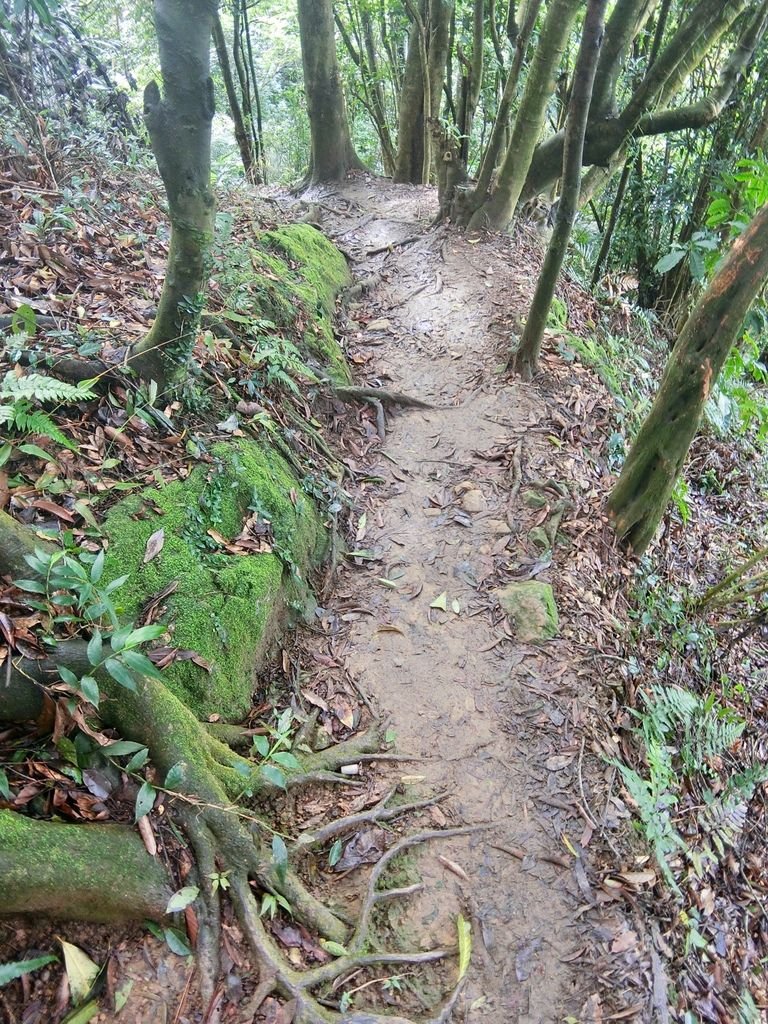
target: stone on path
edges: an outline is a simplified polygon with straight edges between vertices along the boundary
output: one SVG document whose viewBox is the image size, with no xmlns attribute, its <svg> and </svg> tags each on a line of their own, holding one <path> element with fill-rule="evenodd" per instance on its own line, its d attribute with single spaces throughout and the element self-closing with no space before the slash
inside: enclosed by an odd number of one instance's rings
<svg viewBox="0 0 768 1024">
<path fill-rule="evenodd" d="M 557 635 L 559 624 L 559 618 L 553 590 L 550 584 L 537 581 L 513 582 L 495 592 L 500 605 L 510 618 L 516 630 L 517 638 L 523 642 L 540 641 L 550 639 Z"/>
</svg>

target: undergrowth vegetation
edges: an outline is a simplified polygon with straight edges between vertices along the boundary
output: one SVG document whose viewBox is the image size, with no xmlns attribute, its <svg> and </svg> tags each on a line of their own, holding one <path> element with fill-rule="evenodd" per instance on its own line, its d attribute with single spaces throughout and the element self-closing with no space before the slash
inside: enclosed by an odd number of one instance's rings
<svg viewBox="0 0 768 1024">
<path fill-rule="evenodd" d="M 735 874 L 743 883 L 745 943 L 756 941 L 766 931 L 757 883 L 762 857 L 759 838 L 765 809 L 768 757 L 764 741 L 768 647 L 765 639 L 767 578 L 765 538 L 768 492 L 762 467 L 768 440 L 768 374 L 765 363 L 765 304 L 756 303 L 708 401 L 702 433 L 677 484 L 661 543 L 636 562 L 629 591 L 623 674 L 629 703 L 628 746 L 624 757 L 614 760 L 641 844 L 651 852 L 658 871 L 656 893 L 666 905 L 678 974 L 689 979 L 700 977 L 731 925 L 722 889 Z M 668 342 L 646 313 L 624 299 L 623 330 L 616 326 L 616 304 L 603 288 L 595 295 L 603 309 L 593 334 L 569 332 L 566 304 L 555 304 L 549 321 L 562 357 L 589 365 L 613 397 L 612 430 L 603 449 L 608 470 L 617 474 L 651 405 L 668 351 Z M 758 1022 L 760 994 L 765 990 L 758 970 L 725 980 L 739 1021 Z M 714 270 L 722 248 L 708 246 L 700 280 Z M 573 252 L 575 278 L 584 280 L 585 251 Z M 685 1024 L 698 1024 L 703 1019 L 691 1009 L 680 1012 Z M 672 992 L 672 1005 L 689 1006 L 689 994 Z M 709 212 L 723 216 L 723 196 L 715 199 Z M 666 270 L 675 267 L 688 252 L 666 262 Z M 738 177 L 753 189 L 755 181 L 746 172 Z"/>
</svg>

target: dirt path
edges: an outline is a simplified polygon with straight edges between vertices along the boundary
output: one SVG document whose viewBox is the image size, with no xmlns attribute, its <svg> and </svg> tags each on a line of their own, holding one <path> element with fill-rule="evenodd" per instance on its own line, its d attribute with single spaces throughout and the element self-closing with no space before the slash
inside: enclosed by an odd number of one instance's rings
<svg viewBox="0 0 768 1024">
<path fill-rule="evenodd" d="M 358 278 L 380 273 L 380 281 L 352 311 L 348 343 L 366 378 L 433 403 L 434 410 L 402 410 L 387 416 L 386 442 L 374 470 L 387 484 L 360 492 L 358 545 L 381 555 L 374 569 L 344 573 L 339 594 L 367 612 L 351 624 L 347 663 L 395 731 L 398 748 L 420 758 L 412 773 L 423 777 L 416 791 L 448 790 L 444 811 L 449 824 L 497 823 L 494 831 L 431 845 L 418 860 L 424 891 L 401 910 L 395 924 L 427 946 L 455 943 L 457 913 L 472 914 L 475 940 L 472 969 L 455 1020 L 536 1023 L 583 1016 L 594 978 L 583 967 L 586 927 L 575 914 L 583 900 L 572 865 L 589 813 L 578 808 L 577 776 L 583 777 L 581 745 L 571 703 L 580 686 L 566 644 L 557 640 L 540 647 L 515 643 L 491 591 L 500 581 L 531 578 L 545 563 L 525 532 L 531 509 L 524 507 L 519 468 L 487 457 L 494 446 L 515 444 L 526 480 L 535 480 L 546 461 L 549 409 L 534 389 L 503 381 L 493 372 L 501 351 L 490 327 L 501 311 L 525 308 L 532 281 L 509 265 L 509 253 L 456 235 L 432 236 L 386 254 L 365 254 L 423 230 L 435 200 L 429 191 L 359 179 L 338 192 L 304 197 L 322 204 L 324 226 L 355 261 Z M 462 880 L 439 855 L 460 866 L 468 877 Z M 497 846 L 526 851 L 523 862 Z M 565 868 L 536 857 L 537 853 L 563 860 Z"/>
</svg>

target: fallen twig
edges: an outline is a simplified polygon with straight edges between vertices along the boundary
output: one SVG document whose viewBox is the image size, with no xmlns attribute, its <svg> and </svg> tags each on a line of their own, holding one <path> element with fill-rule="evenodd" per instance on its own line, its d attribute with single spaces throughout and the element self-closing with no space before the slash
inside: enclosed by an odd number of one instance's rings
<svg viewBox="0 0 768 1024">
<path fill-rule="evenodd" d="M 530 855 L 538 859 L 560 867 L 570 869 L 573 863 L 565 857 L 557 854 L 536 853 Z M 491 843 L 491 848 L 507 854 L 521 861 L 525 859 L 529 854 L 523 849 L 519 847 L 513 847 L 501 844 L 495 844 Z"/>
</svg>

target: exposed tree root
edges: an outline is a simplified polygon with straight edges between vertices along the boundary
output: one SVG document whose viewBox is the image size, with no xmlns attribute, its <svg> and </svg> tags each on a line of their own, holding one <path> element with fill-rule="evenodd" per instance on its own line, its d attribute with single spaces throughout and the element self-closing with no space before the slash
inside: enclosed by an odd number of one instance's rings
<svg viewBox="0 0 768 1024">
<path fill-rule="evenodd" d="M 355 386 L 337 385 L 333 387 L 333 395 L 343 401 L 362 401 L 375 400 L 382 403 L 409 408 L 434 409 L 435 406 L 413 396 L 380 388 Z"/>
<path fill-rule="evenodd" d="M 199 896 L 190 909 L 197 917 L 197 950 L 202 998 L 212 1000 L 218 983 L 221 919 L 219 879 L 225 874 L 230 884 L 229 895 L 262 975 L 261 998 L 274 991 L 296 1003 L 295 1022 L 307 1024 L 397 1024 L 398 1018 L 364 1013 L 341 1015 L 324 1007 L 316 991 L 354 971 L 379 964 L 414 965 L 436 963 L 452 954 L 443 948 L 425 952 L 380 951 L 371 938 L 371 916 L 378 902 L 411 896 L 420 886 L 378 890 L 378 884 L 389 862 L 403 850 L 436 839 L 468 834 L 490 825 L 423 832 L 398 840 L 372 870 L 357 922 L 352 927 L 343 914 L 326 905 L 307 889 L 292 863 L 275 860 L 270 827 L 258 816 L 253 806 L 310 782 L 361 784 L 338 772 L 343 766 L 377 758 L 398 757 L 381 753 L 385 723 L 376 723 L 359 736 L 314 753 L 305 752 L 315 725 L 311 715 L 294 747 L 297 768 L 285 771 L 284 787 L 257 762 L 234 751 L 220 737 L 240 742 L 241 732 L 221 730 L 215 736 L 162 681 L 147 677 L 137 680 L 135 690 L 126 689 L 104 672 L 90 668 L 86 644 L 78 640 L 57 645 L 54 666 L 50 660 L 21 657 L 10 659 L 5 682 L 37 713 L 41 697 L 50 701 L 47 688 L 57 677 L 56 665 L 65 666 L 79 676 L 90 670 L 96 675 L 101 695 L 99 713 L 103 723 L 116 728 L 123 739 L 137 741 L 149 748 L 155 788 L 163 793 L 168 813 L 182 824 L 194 853 Z M 315 934 L 345 950 L 339 957 L 304 972 L 290 967 L 261 920 L 256 895 L 265 892 L 289 903 L 294 919 Z M 116 858 L 108 885 L 119 895 L 124 874 L 133 878 L 149 877 L 154 884 L 141 907 L 142 915 L 162 916 L 169 890 L 164 867 L 149 857 L 137 837 L 121 828 L 111 834 L 104 826 L 65 826 L 64 838 L 87 844 L 89 836 L 110 843 L 112 835 L 126 836 L 124 859 Z M 394 788 L 369 810 L 344 817 L 307 832 L 289 845 L 293 858 L 362 825 L 390 820 L 437 803 L 444 794 L 393 806 Z M 0 570 L 15 572 L 26 567 L 24 556 L 41 543 L 34 535 L 0 513 L 0 528 L 7 527 L 8 542 L 0 557 Z M 6 843 L 4 872 L 19 878 L 27 866 L 22 847 Z M 82 892 L 63 886 L 55 912 L 78 916 Z M 444 1022 L 458 994 L 457 988 L 433 1024 Z M 20 816 L 8 811 L 11 822 L 2 833 L 12 838 Z M 98 878 L 88 897 L 98 909 Z M 30 827 L 48 830 L 51 824 L 31 822 Z M 6 709 L 0 702 L 0 719 Z"/>
<path fill-rule="evenodd" d="M 323 1006 L 313 990 L 360 969 L 381 964 L 410 966 L 437 962 L 452 954 L 448 950 L 438 949 L 422 952 L 363 952 L 370 942 L 370 918 L 375 904 L 386 900 L 408 896 L 420 890 L 419 885 L 379 891 L 377 885 L 390 861 L 405 849 L 436 839 L 470 834 L 494 826 L 489 824 L 423 832 L 400 839 L 386 852 L 373 869 L 357 923 L 342 955 L 326 964 L 300 973 L 287 965 L 280 951 L 267 932 L 260 917 L 245 872 L 237 871 L 232 880 L 232 896 L 235 908 L 251 949 L 260 966 L 263 980 L 259 990 L 262 1000 L 274 991 L 296 1003 L 294 1021 L 298 1024 L 380 1024 L 410 1024 L 403 1018 L 360 1011 L 342 1015 Z M 427 806 L 441 798 L 436 797 L 399 808 L 385 808 L 391 793 L 377 806 L 380 816 L 372 817 L 377 809 L 364 815 L 356 815 L 331 823 L 321 831 L 325 840 L 366 820 L 381 820 L 384 814 Z M 461 980 L 439 1014 L 429 1024 L 445 1024 L 463 987 Z M 310 842 L 318 842 L 317 836 L 312 834 Z"/>
</svg>

